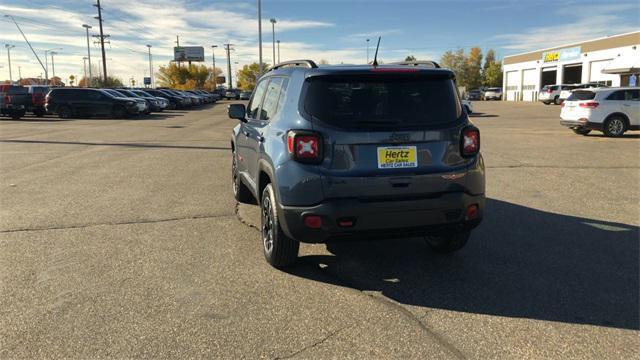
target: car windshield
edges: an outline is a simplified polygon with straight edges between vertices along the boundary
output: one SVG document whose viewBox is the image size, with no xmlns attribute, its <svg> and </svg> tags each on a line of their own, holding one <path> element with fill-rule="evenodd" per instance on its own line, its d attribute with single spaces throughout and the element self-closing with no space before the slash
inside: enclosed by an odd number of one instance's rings
<svg viewBox="0 0 640 360">
<path fill-rule="evenodd" d="M 133 93 L 138 95 L 141 96 L 149 97 L 153 97 L 154 96 L 144 91 L 140 90 L 136 90 L 131 92 L 133 92 Z"/>
<path fill-rule="evenodd" d="M 315 119 L 331 125 L 350 129 L 373 128 L 390 128 L 394 129 L 422 127 L 450 123 L 462 115 L 456 88 L 451 78 L 443 76 L 407 76 L 393 74 L 384 76 L 356 75 L 322 76 L 311 78 L 307 81 L 307 90 L 304 105 L 305 112 Z"/>
<path fill-rule="evenodd" d="M 114 90 L 108 89 L 102 89 L 102 92 L 110 96 L 111 97 L 124 97 L 124 95 L 123 95 L 118 92 Z"/>
<path fill-rule="evenodd" d="M 586 91 L 576 90 L 571 93 L 571 94 L 567 99 L 567 101 L 576 101 L 587 100 L 591 100 L 595 98 L 595 92 L 590 91 Z"/>
</svg>

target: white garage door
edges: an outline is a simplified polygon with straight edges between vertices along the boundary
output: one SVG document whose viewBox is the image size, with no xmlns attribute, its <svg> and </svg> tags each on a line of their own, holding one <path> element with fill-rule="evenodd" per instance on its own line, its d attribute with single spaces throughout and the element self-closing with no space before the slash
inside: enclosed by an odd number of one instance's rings
<svg viewBox="0 0 640 360">
<path fill-rule="evenodd" d="M 594 61 L 590 63 L 590 67 L 589 82 L 598 82 L 603 81 L 607 86 L 613 86 L 612 82 L 618 78 L 618 75 L 608 74 L 603 74 L 602 71 L 613 59 L 607 59 L 609 60 Z"/>
<path fill-rule="evenodd" d="M 524 101 L 537 101 L 537 86 L 536 86 L 538 75 L 536 69 L 527 69 L 523 71 L 523 76 L 522 99 Z"/>
<path fill-rule="evenodd" d="M 518 75 L 518 71 L 510 71 L 506 73 L 506 99 L 510 101 L 517 101 L 519 97 L 519 93 L 518 89 L 520 82 Z"/>
</svg>

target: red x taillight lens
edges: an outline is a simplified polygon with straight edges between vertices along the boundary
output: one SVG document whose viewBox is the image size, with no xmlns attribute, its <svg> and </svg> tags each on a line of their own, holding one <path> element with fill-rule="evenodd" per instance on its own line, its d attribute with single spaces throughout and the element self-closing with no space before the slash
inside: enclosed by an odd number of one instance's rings
<svg viewBox="0 0 640 360">
<path fill-rule="evenodd" d="M 467 157 L 471 157 L 475 155 L 479 152 L 480 148 L 480 134 L 478 129 L 472 126 L 470 126 L 463 129 L 461 139 L 461 152 L 462 156 Z"/>
<path fill-rule="evenodd" d="M 287 146 L 290 156 L 296 161 L 308 163 L 318 163 L 322 161 L 322 139 L 320 135 L 314 132 L 290 130 L 287 135 Z"/>
</svg>

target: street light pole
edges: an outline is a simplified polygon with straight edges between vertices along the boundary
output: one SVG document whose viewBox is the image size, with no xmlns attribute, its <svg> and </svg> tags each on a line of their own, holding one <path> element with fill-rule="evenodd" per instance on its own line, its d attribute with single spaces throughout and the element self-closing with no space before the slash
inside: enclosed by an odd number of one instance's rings
<svg viewBox="0 0 640 360">
<path fill-rule="evenodd" d="M 8 63 L 9 69 L 9 73 L 10 81 L 12 81 L 12 72 L 11 65 L 10 50 L 15 47 L 15 45 L 5 44 L 5 48 L 7 49 Z"/>
<path fill-rule="evenodd" d="M 273 54 L 272 58 L 273 66 L 277 65 L 276 64 L 275 44 L 275 26 L 276 22 L 277 22 L 275 18 L 271 18 L 270 21 L 272 25 L 272 38 Z"/>
<path fill-rule="evenodd" d="M 87 74 L 87 70 L 86 65 L 88 57 L 83 57 L 83 65 L 84 73 L 85 83 L 85 87 L 87 87 L 88 81 Z"/>
<path fill-rule="evenodd" d="M 275 41 L 277 42 L 277 55 L 278 63 L 280 63 L 280 40 Z"/>
<path fill-rule="evenodd" d="M 258 26 L 259 58 L 259 71 L 260 75 L 263 73 L 264 69 L 263 65 L 262 50 L 262 46 L 261 15 L 261 0 L 257 0 L 258 22 Z"/>
<path fill-rule="evenodd" d="M 148 44 L 146 45 L 148 48 L 149 66 L 149 75 L 151 82 L 150 86 L 153 88 L 154 88 L 154 76 L 153 71 L 152 60 L 151 49 L 152 45 Z"/>
<path fill-rule="evenodd" d="M 54 59 L 54 55 L 58 53 L 54 51 L 51 51 L 50 54 L 51 54 L 52 68 L 52 78 L 55 77 L 55 72 Z"/>
<path fill-rule="evenodd" d="M 89 76 L 88 80 L 89 88 L 92 83 L 92 72 L 91 63 L 90 44 L 89 29 L 93 28 L 92 27 L 92 26 L 85 24 L 81 25 L 86 29 L 87 51 L 87 55 L 89 70 Z M 86 75 L 85 73 L 85 77 L 86 79 Z"/>
<path fill-rule="evenodd" d="M 215 48 L 219 46 L 216 45 L 211 45 L 212 51 L 212 63 L 213 69 L 212 68 L 213 85 L 213 89 L 211 90 L 215 90 L 217 87 L 217 78 L 215 62 Z"/>
<path fill-rule="evenodd" d="M 224 44 L 227 54 L 228 75 L 228 83 L 229 89 L 232 89 L 232 81 L 231 64 L 230 53 L 232 44 L 226 43 L 228 44 Z"/>
<path fill-rule="evenodd" d="M 367 65 L 369 62 L 369 45 L 370 39 L 366 39 L 367 47 Z"/>
</svg>

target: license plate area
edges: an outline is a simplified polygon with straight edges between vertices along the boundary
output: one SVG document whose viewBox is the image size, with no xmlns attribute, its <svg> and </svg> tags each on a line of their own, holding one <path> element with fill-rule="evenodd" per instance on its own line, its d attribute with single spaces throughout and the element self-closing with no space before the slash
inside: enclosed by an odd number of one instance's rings
<svg viewBox="0 0 640 360">
<path fill-rule="evenodd" d="M 378 168 L 381 169 L 416 168 L 418 166 L 417 161 L 417 151 L 416 146 L 388 146 L 384 147 L 378 147 L 377 152 Z"/>
</svg>

